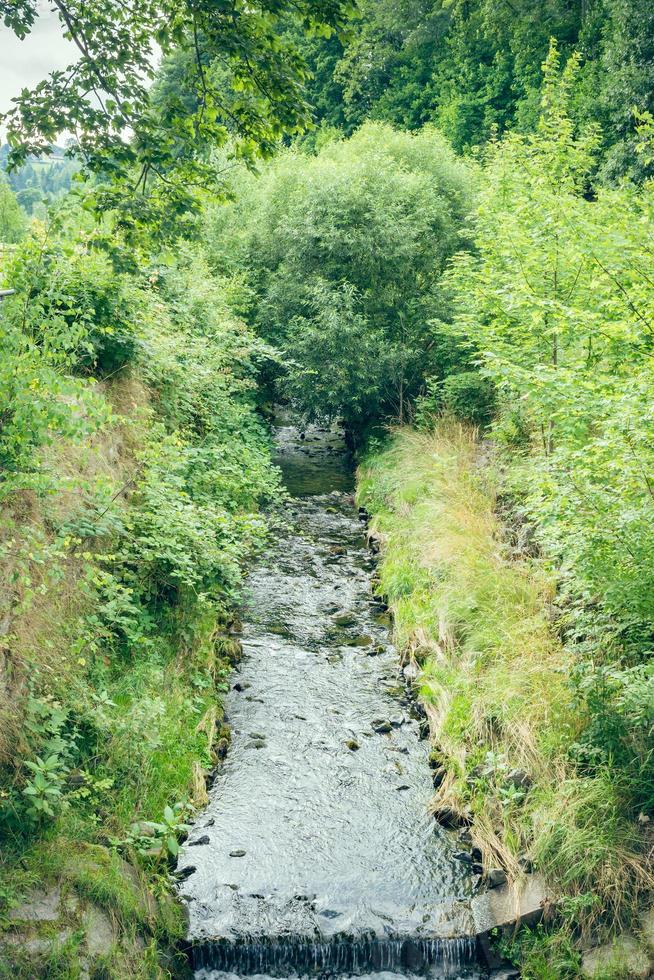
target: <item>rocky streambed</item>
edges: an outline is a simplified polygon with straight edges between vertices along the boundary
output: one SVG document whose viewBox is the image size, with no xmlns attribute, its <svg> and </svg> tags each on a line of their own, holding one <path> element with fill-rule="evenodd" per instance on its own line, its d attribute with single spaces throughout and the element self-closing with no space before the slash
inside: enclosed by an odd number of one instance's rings
<svg viewBox="0 0 654 980">
<path fill-rule="evenodd" d="M 426 739 L 403 683 L 384 608 L 375 600 L 370 583 L 375 561 L 365 547 L 365 532 L 351 496 L 352 476 L 337 432 L 281 426 L 278 432 L 279 458 L 291 496 L 283 526 L 248 579 L 242 636 L 244 658 L 233 679 L 226 706 L 233 742 L 210 793 L 210 803 L 194 826 L 179 858 L 180 893 L 188 908 L 197 980 L 216 980 L 227 975 L 289 976 L 322 973 L 334 976 L 407 973 L 440 977 L 481 977 L 475 962 L 476 943 L 465 923 L 475 882 L 469 867 L 455 859 L 456 839 L 429 816 L 428 805 L 433 792 Z"/>
</svg>

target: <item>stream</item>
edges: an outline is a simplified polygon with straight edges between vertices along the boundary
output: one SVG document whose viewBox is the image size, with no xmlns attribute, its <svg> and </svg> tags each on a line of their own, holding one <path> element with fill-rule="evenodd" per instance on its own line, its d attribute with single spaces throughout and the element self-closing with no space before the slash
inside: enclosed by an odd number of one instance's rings
<svg viewBox="0 0 654 980">
<path fill-rule="evenodd" d="M 433 792 L 426 739 L 421 739 L 419 722 L 405 690 L 384 607 L 373 597 L 371 581 L 375 560 L 365 547 L 365 532 L 352 497 L 353 477 L 338 431 L 310 427 L 302 433 L 289 424 L 277 428 L 278 459 L 290 497 L 284 523 L 247 579 L 243 617 L 243 660 L 232 676 L 225 709 L 232 728 L 232 745 L 210 791 L 210 802 L 193 826 L 179 858 L 180 893 L 188 908 L 196 980 L 226 980 L 242 976 L 283 977 L 321 974 L 338 977 L 375 975 L 376 980 L 391 980 L 396 974 L 456 978 L 481 978 L 473 939 L 457 938 L 457 915 L 475 889 L 469 868 L 454 858 L 457 837 L 437 825 L 427 810 Z"/>
</svg>

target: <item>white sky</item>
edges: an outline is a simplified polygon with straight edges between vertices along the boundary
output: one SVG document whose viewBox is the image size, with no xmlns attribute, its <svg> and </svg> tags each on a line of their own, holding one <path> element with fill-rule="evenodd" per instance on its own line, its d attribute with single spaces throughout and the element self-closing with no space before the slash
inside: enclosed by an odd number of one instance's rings
<svg viewBox="0 0 654 980">
<path fill-rule="evenodd" d="M 77 60 L 77 47 L 63 38 L 61 25 L 57 15 L 50 10 L 48 4 L 42 0 L 39 4 L 39 16 L 31 33 L 21 42 L 0 20 L 0 112 L 7 111 L 11 106 L 11 99 L 18 95 L 22 87 L 31 87 L 48 75 L 50 71 L 63 68 Z M 0 141 L 4 136 L 4 131 L 0 127 Z"/>
</svg>

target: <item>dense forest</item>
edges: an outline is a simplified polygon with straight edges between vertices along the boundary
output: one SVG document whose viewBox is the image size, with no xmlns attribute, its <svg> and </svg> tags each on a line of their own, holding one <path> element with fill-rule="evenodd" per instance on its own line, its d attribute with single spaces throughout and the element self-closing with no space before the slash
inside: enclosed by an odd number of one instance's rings
<svg viewBox="0 0 654 980">
<path fill-rule="evenodd" d="M 111 0 L 99 11 L 77 2 L 56 4 L 82 55 L 78 64 L 17 97 L 4 121 L 9 139 L 0 161 L 0 289 L 11 290 L 0 306 L 0 977 L 183 977 L 185 922 L 169 878 L 190 818 L 207 800 L 206 779 L 229 749 L 222 703 L 239 650 L 235 635 L 243 577 L 287 499 L 271 456 L 271 406 L 287 404 L 304 424 L 341 422 L 358 471 L 358 498 L 380 557 L 376 587 L 389 605 L 402 662 L 416 665 L 416 687 L 429 723 L 437 810 L 468 827 L 486 877 L 492 869 L 513 884 L 536 872 L 554 889 L 557 902 L 540 924 L 493 937 L 498 951 L 532 979 L 647 977 L 653 968 L 654 669 L 654 381 L 654 8 L 640 0 L 385 0 L 200 4 L 134 4 Z M 69 911 L 26 941 L 16 914 L 26 895 L 56 887 Z M 27 1 L 0 4 L 5 26 L 24 38 L 38 14 Z M 86 900 L 111 917 L 112 941 L 93 953 Z M 76 132 L 64 158 L 56 139 Z"/>
</svg>

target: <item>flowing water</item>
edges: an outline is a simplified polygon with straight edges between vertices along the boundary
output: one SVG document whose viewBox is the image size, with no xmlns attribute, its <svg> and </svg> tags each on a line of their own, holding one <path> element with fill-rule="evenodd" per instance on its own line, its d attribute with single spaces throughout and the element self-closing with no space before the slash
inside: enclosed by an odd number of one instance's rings
<svg viewBox="0 0 654 980">
<path fill-rule="evenodd" d="M 437 977 L 479 977 L 473 940 L 456 937 L 474 884 L 466 867 L 452 857 L 457 842 L 430 817 L 427 809 L 432 791 L 426 741 L 402 683 L 397 655 L 390 642 L 387 618 L 370 589 L 374 560 L 365 548 L 364 530 L 351 497 L 352 475 L 337 432 L 311 429 L 301 435 L 290 425 L 278 429 L 279 462 L 292 497 L 286 511 L 286 523 L 248 579 L 242 638 L 245 657 L 233 678 L 226 709 L 233 730 L 231 747 L 211 791 L 209 805 L 195 824 L 180 858 L 181 894 L 188 904 L 196 980 L 222 980 L 243 976 L 357 975 L 389 980 L 398 973 Z"/>
</svg>

